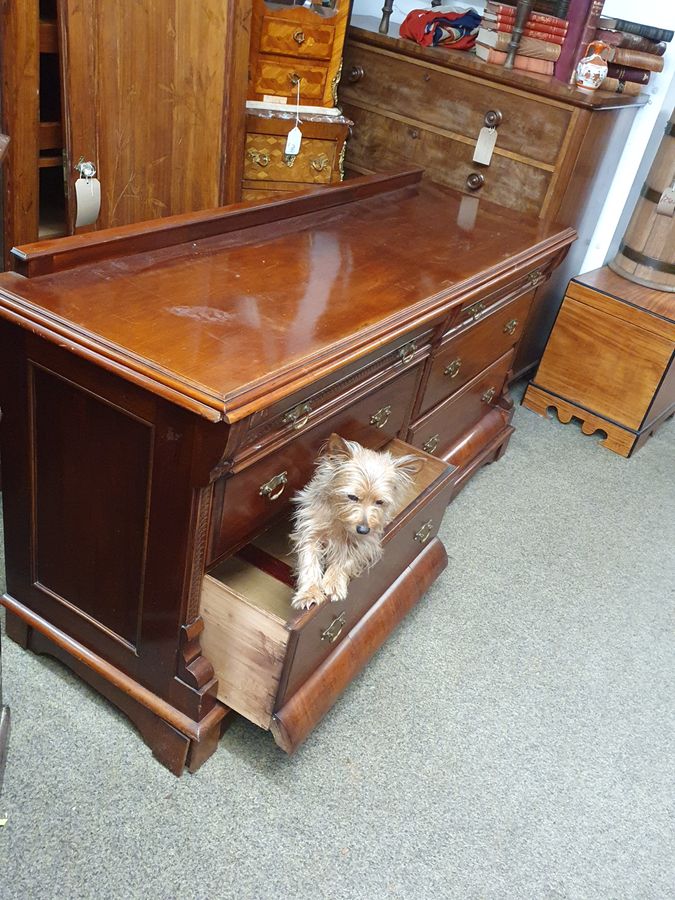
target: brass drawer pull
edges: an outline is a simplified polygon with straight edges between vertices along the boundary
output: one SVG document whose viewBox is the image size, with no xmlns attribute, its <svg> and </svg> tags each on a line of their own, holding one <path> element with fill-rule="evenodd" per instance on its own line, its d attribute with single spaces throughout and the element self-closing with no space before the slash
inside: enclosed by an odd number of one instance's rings
<svg viewBox="0 0 675 900">
<path fill-rule="evenodd" d="M 290 168 L 293 166 L 297 158 L 297 154 L 288 154 L 284 153 L 282 158 L 285 165 Z"/>
<path fill-rule="evenodd" d="M 292 37 L 295 42 L 300 46 L 305 42 L 306 38 L 305 34 L 302 30 L 298 30 L 293 33 Z"/>
<path fill-rule="evenodd" d="M 501 124 L 503 120 L 503 116 L 500 110 L 490 110 L 486 112 L 484 119 L 484 125 L 489 128 L 497 128 Z"/>
<path fill-rule="evenodd" d="M 328 158 L 324 153 L 311 161 L 311 168 L 317 172 L 321 172 L 329 166 L 330 162 Z"/>
<path fill-rule="evenodd" d="M 384 427 L 388 421 L 392 410 L 391 404 L 383 407 L 371 416 L 370 420 L 370 424 L 380 428 Z"/>
<path fill-rule="evenodd" d="M 301 76 L 295 72 L 293 73 L 289 73 L 288 77 L 292 86 L 295 86 L 299 84 L 301 80 Z"/>
<path fill-rule="evenodd" d="M 414 540 L 418 541 L 420 544 L 424 544 L 428 540 L 431 535 L 433 531 L 433 520 L 429 520 L 421 526 L 419 530 L 414 534 Z"/>
<path fill-rule="evenodd" d="M 527 276 L 528 282 L 532 285 L 538 282 L 542 275 L 541 270 L 537 270 L 530 272 Z"/>
<path fill-rule="evenodd" d="M 444 375 L 452 378 L 456 377 L 460 370 L 462 363 L 462 358 L 456 358 L 450 362 L 448 366 L 444 370 Z"/>
<path fill-rule="evenodd" d="M 312 403 L 306 402 L 286 412 L 282 419 L 282 425 L 292 425 L 294 430 L 299 430 L 306 424 L 312 411 Z"/>
<path fill-rule="evenodd" d="M 331 643 L 335 642 L 343 630 L 346 622 L 346 613 L 342 612 L 339 616 L 335 618 L 327 628 L 321 633 L 321 640 Z"/>
<path fill-rule="evenodd" d="M 470 173 L 466 180 L 466 185 L 467 189 L 473 191 L 477 191 L 482 188 L 485 182 L 485 176 L 479 173 Z"/>
<path fill-rule="evenodd" d="M 288 480 L 288 474 L 286 470 L 272 477 L 269 481 L 260 486 L 259 494 L 271 501 L 278 499 L 284 491 Z"/>
<path fill-rule="evenodd" d="M 410 362 L 413 358 L 417 348 L 417 341 L 412 341 L 412 342 L 401 347 L 398 352 L 398 355 L 401 362 L 406 363 Z"/>
<path fill-rule="evenodd" d="M 509 335 L 513 335 L 518 325 L 518 319 L 510 319 L 504 326 L 503 331 Z"/>
<path fill-rule="evenodd" d="M 433 454 L 437 448 L 439 443 L 439 433 L 432 436 L 423 444 L 422 449 L 429 454 Z"/>
<path fill-rule="evenodd" d="M 489 404 L 493 399 L 496 393 L 496 389 L 494 387 L 490 387 L 485 391 L 481 397 L 482 401 Z"/>
<path fill-rule="evenodd" d="M 472 318 L 477 318 L 481 313 L 485 311 L 486 306 L 484 301 L 477 301 L 477 302 L 465 308 L 465 316 Z"/>
<path fill-rule="evenodd" d="M 258 151 L 254 149 L 248 149 L 247 154 L 248 158 L 261 167 L 266 167 L 270 162 L 270 155 L 265 151 Z"/>
</svg>

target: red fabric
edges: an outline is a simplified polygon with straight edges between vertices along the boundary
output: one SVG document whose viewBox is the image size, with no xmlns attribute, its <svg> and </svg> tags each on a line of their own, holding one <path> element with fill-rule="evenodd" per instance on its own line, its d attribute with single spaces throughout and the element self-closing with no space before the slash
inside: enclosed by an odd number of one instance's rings
<svg viewBox="0 0 675 900">
<path fill-rule="evenodd" d="M 400 37 L 412 40 L 425 47 L 432 46 L 434 37 L 434 27 L 429 27 L 427 32 L 427 26 L 431 26 L 437 20 L 442 19 L 451 22 L 458 19 L 463 19 L 467 16 L 465 12 L 446 12 L 440 13 L 436 10 L 414 10 L 409 13 L 401 24 L 399 32 Z M 454 49 L 469 49 L 475 45 L 475 34 L 466 34 L 454 42 L 443 42 Z M 437 46 L 443 46 L 442 42 Z"/>
</svg>

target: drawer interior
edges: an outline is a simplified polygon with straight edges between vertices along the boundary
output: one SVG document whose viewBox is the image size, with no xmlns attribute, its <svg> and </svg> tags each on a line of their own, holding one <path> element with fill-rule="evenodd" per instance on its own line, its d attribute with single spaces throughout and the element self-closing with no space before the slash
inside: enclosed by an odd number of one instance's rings
<svg viewBox="0 0 675 900">
<path fill-rule="evenodd" d="M 384 557 L 370 572 L 351 582 L 349 595 L 344 603 L 326 603 L 308 610 L 296 610 L 290 605 L 293 594 L 292 557 L 288 537 L 291 527 L 289 517 L 279 520 L 236 555 L 224 561 L 204 577 L 200 613 L 203 619 L 202 650 L 213 666 L 219 683 L 218 696 L 220 700 L 262 727 L 268 728 L 277 702 L 296 689 L 344 638 L 350 629 L 420 551 L 428 536 L 437 531 L 452 488 L 453 467 L 395 438 L 385 448 L 397 456 L 413 453 L 425 460 L 407 495 L 384 533 Z M 415 537 L 423 527 L 422 538 Z"/>
</svg>

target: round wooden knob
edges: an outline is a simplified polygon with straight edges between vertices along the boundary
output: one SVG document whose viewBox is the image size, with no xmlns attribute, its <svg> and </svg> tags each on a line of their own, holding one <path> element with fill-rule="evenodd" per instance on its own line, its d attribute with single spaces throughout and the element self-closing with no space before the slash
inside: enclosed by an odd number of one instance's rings
<svg viewBox="0 0 675 900">
<path fill-rule="evenodd" d="M 482 188 L 485 182 L 485 178 L 482 174 L 473 172 L 469 175 L 466 180 L 466 186 L 469 190 L 473 191 L 477 191 Z"/>
<path fill-rule="evenodd" d="M 361 80 L 365 75 L 365 71 L 363 67 L 359 65 L 354 65 L 351 69 L 348 74 L 347 79 L 350 83 L 355 83 Z"/>
</svg>

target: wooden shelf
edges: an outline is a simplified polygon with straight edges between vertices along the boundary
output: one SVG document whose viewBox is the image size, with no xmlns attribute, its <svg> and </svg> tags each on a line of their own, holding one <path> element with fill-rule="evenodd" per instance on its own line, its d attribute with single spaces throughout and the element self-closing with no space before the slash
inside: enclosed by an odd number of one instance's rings
<svg viewBox="0 0 675 900">
<path fill-rule="evenodd" d="M 63 145 L 63 135 L 61 122 L 57 121 L 51 122 L 41 122 L 39 126 L 39 150 L 48 150 L 61 149 Z"/>
</svg>

